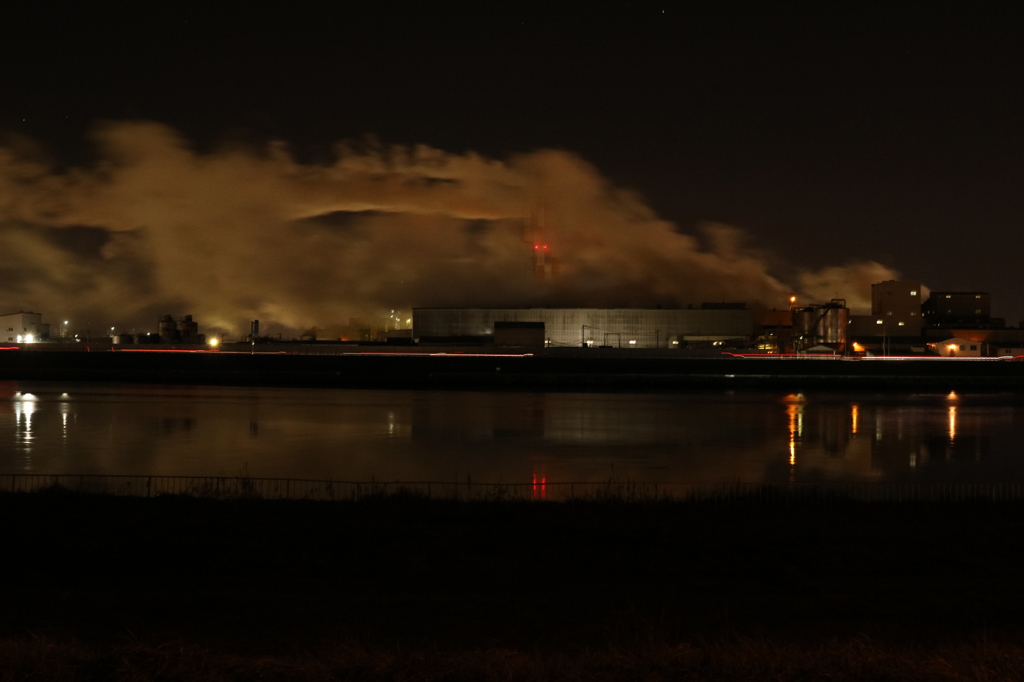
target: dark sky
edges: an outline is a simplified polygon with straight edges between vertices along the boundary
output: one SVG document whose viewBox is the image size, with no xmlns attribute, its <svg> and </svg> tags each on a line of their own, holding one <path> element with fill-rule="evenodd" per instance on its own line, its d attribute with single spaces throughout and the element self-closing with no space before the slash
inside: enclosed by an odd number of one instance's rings
<svg viewBox="0 0 1024 682">
<path fill-rule="evenodd" d="M 232 11 L 195 4 L 37 4 L 0 10 L 0 132 L 21 133 L 41 143 L 63 164 L 89 163 L 88 129 L 100 120 L 148 119 L 175 127 L 199 145 L 284 139 L 304 161 L 329 160 L 333 142 L 372 134 L 387 143 L 426 144 L 453 152 L 475 151 L 495 159 L 548 146 L 577 153 L 618 184 L 637 190 L 660 215 L 688 232 L 703 220 L 726 223 L 748 230 L 757 246 L 775 252 L 780 268 L 875 260 L 937 290 L 989 290 L 997 312 L 1015 326 L 1024 316 L 1024 280 L 1019 275 L 1024 169 L 1024 30 L 1020 16 L 989 8 L 943 11 L 933 4 L 867 10 L 853 3 L 830 3 L 825 10 L 776 8 L 753 12 L 741 4 L 695 10 L 675 3 L 459 4 L 378 2 L 358 10 L 343 2 L 334 11 L 289 3 Z"/>
</svg>

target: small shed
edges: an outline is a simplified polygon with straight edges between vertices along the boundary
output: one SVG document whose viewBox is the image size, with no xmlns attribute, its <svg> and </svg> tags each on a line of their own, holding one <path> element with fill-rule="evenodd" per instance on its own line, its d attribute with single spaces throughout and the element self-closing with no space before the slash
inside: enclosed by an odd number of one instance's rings
<svg viewBox="0 0 1024 682">
<path fill-rule="evenodd" d="M 945 340 L 928 344 L 929 348 L 937 355 L 945 357 L 981 357 L 983 344 L 977 341 L 967 339 L 958 337 L 953 337 Z"/>
</svg>

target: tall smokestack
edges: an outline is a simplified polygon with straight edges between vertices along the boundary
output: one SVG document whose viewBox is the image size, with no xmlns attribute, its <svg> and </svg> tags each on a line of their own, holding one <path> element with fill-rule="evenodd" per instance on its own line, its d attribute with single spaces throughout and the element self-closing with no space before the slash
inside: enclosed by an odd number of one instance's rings
<svg viewBox="0 0 1024 682">
<path fill-rule="evenodd" d="M 551 281 L 558 271 L 558 265 L 557 260 L 552 254 L 546 222 L 546 213 L 544 208 L 536 208 L 531 214 L 529 221 L 525 226 L 523 241 L 532 246 L 534 259 L 534 274 L 538 279 L 546 282 Z"/>
</svg>

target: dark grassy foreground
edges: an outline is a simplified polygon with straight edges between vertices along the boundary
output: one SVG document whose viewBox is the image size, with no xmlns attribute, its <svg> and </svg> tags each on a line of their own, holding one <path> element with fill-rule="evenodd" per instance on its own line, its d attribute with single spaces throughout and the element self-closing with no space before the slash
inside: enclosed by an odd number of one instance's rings
<svg viewBox="0 0 1024 682">
<path fill-rule="evenodd" d="M 0 680 L 434 679 L 439 680 L 651 679 L 744 680 L 865 679 L 1024 679 L 1024 503 L 859 503 L 810 497 L 786 504 L 586 501 L 568 503 L 462 502 L 394 496 L 347 502 L 306 502 L 88 496 L 59 491 L 0 495 L 4 528 L 0 594 Z"/>
</svg>

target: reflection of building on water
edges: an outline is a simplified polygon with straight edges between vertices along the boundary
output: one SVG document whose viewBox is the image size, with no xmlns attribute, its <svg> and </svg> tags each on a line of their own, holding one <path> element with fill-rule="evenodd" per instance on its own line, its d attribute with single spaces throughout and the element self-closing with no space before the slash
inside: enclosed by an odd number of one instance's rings
<svg viewBox="0 0 1024 682">
<path fill-rule="evenodd" d="M 940 462 L 973 462 L 989 457 L 992 442 L 979 422 L 965 422 L 963 409 L 956 394 L 950 394 L 943 405 L 893 407 L 882 405 L 866 408 L 859 404 L 819 404 L 794 394 L 784 397 L 787 441 L 787 461 L 790 477 L 802 479 L 823 475 L 853 475 L 873 478 L 879 475 L 909 473 Z M 937 418 L 942 427 L 935 429 Z"/>
<path fill-rule="evenodd" d="M 880 438 L 872 439 L 872 467 L 887 473 L 905 472 L 941 462 L 974 462 L 988 457 L 991 445 L 989 438 L 983 435 L 960 436 L 954 441 L 944 437 L 934 435 L 906 434 L 886 433 Z"/>
<path fill-rule="evenodd" d="M 805 440 L 816 448 L 830 455 L 842 457 L 850 444 L 852 434 L 856 433 L 858 415 L 855 408 L 851 413 L 847 413 L 845 406 L 821 405 L 809 411 L 806 408 L 804 395 L 800 394 L 791 394 L 784 399 L 787 405 L 786 411 L 788 423 L 790 455 L 790 463 L 793 464 L 799 444 Z"/>
<path fill-rule="evenodd" d="M 872 440 L 872 467 L 888 473 L 907 472 L 943 462 L 974 462 L 988 457 L 991 450 L 991 438 L 980 429 L 975 428 L 965 431 L 962 424 L 963 419 L 956 394 L 950 394 L 942 414 L 944 430 L 920 429 L 920 415 L 911 408 L 899 408 L 884 415 L 876 415 L 877 422 L 875 434 Z M 905 424 L 913 424 L 914 428 L 905 428 Z"/>
<path fill-rule="evenodd" d="M 815 414 L 816 429 L 821 433 L 821 441 L 823 450 L 830 455 L 842 457 L 850 445 L 852 435 L 855 428 L 852 423 L 854 416 L 841 409 L 823 411 Z"/>
<path fill-rule="evenodd" d="M 865 439 L 857 437 L 857 433 L 863 430 L 865 417 L 859 404 L 819 402 L 807 398 L 802 394 L 791 394 L 783 398 L 788 440 L 787 478 L 792 481 L 839 477 L 875 478 L 876 474 L 871 464 L 870 447 Z M 774 476 L 782 476 L 782 471 L 776 470 Z"/>
</svg>

